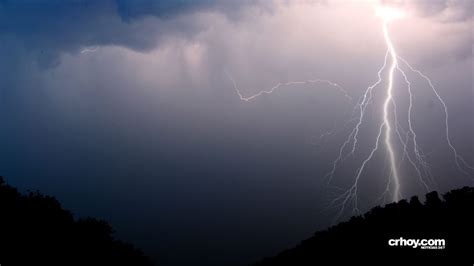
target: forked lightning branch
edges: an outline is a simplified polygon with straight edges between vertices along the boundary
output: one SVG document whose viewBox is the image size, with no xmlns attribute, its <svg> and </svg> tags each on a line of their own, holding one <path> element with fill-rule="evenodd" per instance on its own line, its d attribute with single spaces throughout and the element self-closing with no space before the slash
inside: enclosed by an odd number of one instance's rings
<svg viewBox="0 0 474 266">
<path fill-rule="evenodd" d="M 326 176 L 328 187 L 332 184 L 334 177 L 338 174 L 338 170 L 345 159 L 353 155 L 357 151 L 361 126 L 366 122 L 366 115 L 369 105 L 373 103 L 375 90 L 384 90 L 384 98 L 380 108 L 381 121 L 376 128 L 376 134 L 369 152 L 360 163 L 352 178 L 352 182 L 349 187 L 340 189 L 341 193 L 333 199 L 330 205 L 339 209 L 336 220 L 343 214 L 345 210 L 350 209 L 356 214 L 360 213 L 359 206 L 359 188 L 361 179 L 366 175 L 368 165 L 374 158 L 379 150 L 383 150 L 386 156 L 389 167 L 389 172 L 386 176 L 386 189 L 381 193 L 380 198 L 390 197 L 392 201 L 398 201 L 402 196 L 403 186 L 400 174 L 401 161 L 406 161 L 416 173 L 418 181 L 426 191 L 431 190 L 432 176 L 429 163 L 418 142 L 419 137 L 416 132 L 416 127 L 413 122 L 414 102 L 412 83 L 408 77 L 407 71 L 419 76 L 428 86 L 442 108 L 443 113 L 444 136 L 458 170 L 467 176 L 471 176 L 474 170 L 457 151 L 451 140 L 449 128 L 449 115 L 447 105 L 438 92 L 430 78 L 414 67 L 406 60 L 399 56 L 390 36 L 389 26 L 394 20 L 402 18 L 405 14 L 400 10 L 385 6 L 376 7 L 376 13 L 382 22 L 381 33 L 384 38 L 387 49 L 383 63 L 377 74 L 377 80 L 366 89 L 355 105 L 351 121 L 355 121 L 355 124 L 342 144 L 329 172 Z M 269 89 L 260 91 L 256 94 L 245 96 L 239 88 L 231 75 L 227 73 L 240 100 L 249 102 L 263 95 L 271 94 L 279 88 L 303 84 L 325 84 L 337 88 L 346 97 L 351 99 L 346 90 L 334 82 L 324 79 L 316 79 L 304 81 L 292 81 L 284 83 L 279 83 Z M 402 83 L 409 94 L 407 116 L 403 118 L 407 128 L 402 127 L 402 118 L 397 116 L 397 100 L 394 96 L 394 89 L 404 87 L 396 83 L 396 75 L 403 77 Z M 387 84 L 385 88 L 379 88 L 382 84 Z"/>
</svg>

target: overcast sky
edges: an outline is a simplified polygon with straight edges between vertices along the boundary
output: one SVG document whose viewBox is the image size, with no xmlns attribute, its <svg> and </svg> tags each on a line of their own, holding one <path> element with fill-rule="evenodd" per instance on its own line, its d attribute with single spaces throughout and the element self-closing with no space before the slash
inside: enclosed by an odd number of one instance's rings
<svg viewBox="0 0 474 266">
<path fill-rule="evenodd" d="M 389 24 L 390 35 L 399 55 L 430 77 L 449 108 L 451 141 L 467 162 L 474 166 L 473 73 L 473 0 L 356 1 L 264 1 L 221 1 L 217 0 L 147 1 L 16 1 L 0 0 L 0 134 L 1 148 L 0 173 L 12 184 L 24 189 L 36 189 L 55 196 L 77 215 L 88 215 L 108 219 L 117 230 L 119 236 L 136 244 L 165 265 L 244 265 L 297 243 L 329 225 L 337 210 L 327 207 L 339 191 L 328 188 L 324 179 L 353 125 L 349 121 L 356 102 L 368 86 L 377 80 L 377 72 L 382 65 L 387 48 L 383 37 L 381 18 L 376 16 L 374 6 L 383 4 L 404 10 L 406 16 Z M 445 139 L 443 110 L 425 81 L 411 73 L 415 103 L 413 120 L 420 145 L 432 165 L 433 181 L 430 188 L 441 191 L 472 184 L 472 179 L 458 171 Z M 335 184 L 346 189 L 352 184 L 357 167 L 373 146 L 381 109 L 380 101 L 373 101 L 362 128 L 359 148 L 355 155 L 345 161 L 335 176 Z M 373 206 L 383 190 L 388 175 L 385 155 L 382 150 L 363 176 L 360 189 L 362 211 Z M 233 86 L 232 77 L 244 96 L 249 96 L 282 82 L 327 79 L 340 85 L 353 100 L 349 100 L 341 89 L 323 83 L 286 86 L 248 102 L 241 101 Z M 401 165 L 403 197 L 425 192 L 413 172 L 407 165 Z M 402 116 L 408 108 L 406 88 L 399 75 L 395 83 L 397 106 Z M 376 90 L 382 96 L 384 84 Z"/>
</svg>

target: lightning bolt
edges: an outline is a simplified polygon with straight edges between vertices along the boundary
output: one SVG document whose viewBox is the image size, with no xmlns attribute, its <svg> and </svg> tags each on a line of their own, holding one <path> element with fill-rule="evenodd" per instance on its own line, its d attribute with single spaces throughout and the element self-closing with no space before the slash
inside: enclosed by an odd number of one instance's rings
<svg viewBox="0 0 474 266">
<path fill-rule="evenodd" d="M 444 121 L 446 142 L 454 157 L 455 162 L 459 170 L 467 176 L 471 175 L 470 171 L 474 170 L 457 151 L 451 140 L 449 130 L 449 115 L 447 105 L 436 89 L 430 78 L 410 65 L 407 61 L 398 55 L 390 37 L 388 26 L 392 18 L 386 18 L 383 22 L 383 36 L 388 49 L 383 65 L 378 72 L 378 80 L 367 88 L 362 98 L 355 107 L 359 109 L 358 122 L 340 148 L 338 156 L 333 163 L 331 171 L 326 176 L 330 185 L 340 162 L 344 160 L 344 152 L 347 146 L 352 143 L 352 148 L 348 155 L 353 155 L 357 146 L 359 131 L 364 119 L 367 106 L 372 98 L 373 91 L 382 81 L 381 74 L 387 66 L 387 54 L 391 61 L 388 73 L 388 84 L 386 90 L 386 94 L 383 104 L 382 121 L 378 127 L 378 133 L 373 147 L 357 169 L 354 181 L 350 187 L 330 202 L 330 206 L 340 207 L 333 222 L 338 220 L 350 204 L 354 214 L 359 214 L 358 195 L 359 182 L 368 164 L 380 148 L 382 138 L 388 157 L 390 172 L 385 190 L 379 199 L 385 198 L 387 194 L 391 194 L 392 201 L 398 201 L 401 197 L 401 179 L 399 171 L 402 161 L 406 159 L 414 169 L 418 176 L 420 182 L 426 191 L 431 191 L 429 183 L 434 183 L 429 165 L 417 141 L 417 135 L 412 121 L 413 111 L 413 98 L 412 84 L 401 66 L 400 62 L 412 72 L 418 75 L 426 81 L 443 108 L 444 114 Z M 407 87 L 409 98 L 407 123 L 409 128 L 405 131 L 400 125 L 397 115 L 397 106 L 393 95 L 395 76 L 396 72 L 401 75 Z M 403 151 L 402 159 L 397 163 L 397 156 L 395 146 L 394 135 L 402 145 Z M 411 142 L 413 158 L 408 149 Z"/>
<path fill-rule="evenodd" d="M 451 141 L 449 127 L 449 115 L 447 106 L 445 102 L 436 89 L 432 82 L 430 78 L 421 72 L 421 71 L 414 68 L 404 59 L 400 57 L 398 57 L 411 71 L 417 74 L 421 77 L 426 80 L 434 94 L 442 106 L 444 114 L 445 133 L 446 141 L 454 157 L 455 162 L 459 170 L 468 176 L 472 176 L 471 175 L 470 171 L 474 170 L 474 167 L 468 164 L 464 158 L 459 154 L 454 146 Z"/>
<path fill-rule="evenodd" d="M 345 125 L 356 122 L 345 140 L 339 148 L 338 154 L 332 164 L 331 170 L 325 176 L 327 186 L 338 190 L 339 194 L 330 203 L 328 207 L 338 208 L 334 222 L 338 221 L 348 208 L 352 206 L 352 214 L 360 214 L 359 201 L 359 184 L 369 164 L 374 158 L 378 151 L 383 149 L 386 153 L 389 171 L 385 189 L 377 201 L 384 200 L 390 195 L 391 201 L 399 201 L 402 196 L 402 178 L 400 174 L 400 170 L 404 162 L 408 163 L 414 170 L 423 189 L 429 192 L 434 181 L 429 164 L 423 151 L 418 142 L 418 138 L 413 120 L 414 94 L 411 81 L 405 71 L 409 71 L 425 80 L 442 107 L 444 114 L 444 132 L 446 143 L 452 154 L 456 165 L 460 172 L 471 177 L 474 169 L 458 152 L 451 140 L 449 128 L 449 115 L 447 105 L 438 92 L 430 78 L 419 70 L 410 65 L 408 61 L 399 56 L 392 42 L 389 31 L 390 22 L 399 17 L 400 13 L 391 9 L 382 9 L 381 16 L 383 18 L 382 31 L 387 49 L 383 64 L 377 73 L 377 80 L 366 88 L 364 92 L 355 105 L 351 118 Z M 374 91 L 382 85 L 385 80 L 387 82 L 381 112 L 382 116 L 377 128 L 377 134 L 369 153 L 365 156 L 356 170 L 354 179 L 351 185 L 346 189 L 336 186 L 332 184 L 340 165 L 349 157 L 354 156 L 358 147 L 360 131 L 366 119 L 367 108 L 374 100 Z M 226 72 L 233 85 L 235 91 L 242 101 L 248 102 L 266 94 L 271 94 L 281 87 L 304 84 L 323 83 L 338 88 L 348 99 L 352 100 L 347 91 L 336 83 L 323 79 L 279 83 L 268 89 L 249 96 L 244 96 L 231 75 Z M 408 95 L 408 105 L 406 121 L 407 128 L 403 128 L 397 114 L 397 105 L 394 94 L 396 75 L 400 75 L 406 87 Z M 332 132 L 322 134 L 320 138 L 332 135 Z M 397 144 L 400 144 L 401 156 L 397 152 Z M 384 79 L 383 74 L 388 70 L 388 79 Z"/>
<path fill-rule="evenodd" d="M 248 102 L 253 100 L 262 95 L 267 94 L 272 94 L 278 89 L 282 87 L 287 87 L 297 85 L 301 85 L 316 84 L 320 83 L 329 85 L 338 89 L 349 101 L 353 100 L 352 98 L 344 88 L 338 84 L 326 79 L 312 79 L 300 81 L 290 81 L 282 83 L 278 83 L 270 88 L 268 89 L 262 90 L 255 94 L 248 96 L 244 96 L 243 94 L 237 85 L 235 79 L 231 76 L 229 72 L 225 71 L 224 72 L 232 83 L 234 89 L 238 96 L 239 96 L 240 100 Z"/>
<path fill-rule="evenodd" d="M 398 56 L 392 43 L 388 31 L 388 20 L 385 20 L 383 24 L 383 29 L 384 37 L 388 47 L 388 49 L 392 58 L 392 62 L 389 73 L 389 83 L 387 91 L 387 95 L 384 103 L 383 112 L 383 123 L 382 125 L 385 129 L 385 145 L 389 155 L 391 174 L 394 183 L 393 200 L 398 201 L 400 197 L 400 179 L 396 162 L 395 153 L 392 142 L 392 124 L 389 118 L 389 105 L 392 104 L 395 106 L 395 103 L 393 99 L 393 95 L 394 73 L 398 65 Z"/>
</svg>

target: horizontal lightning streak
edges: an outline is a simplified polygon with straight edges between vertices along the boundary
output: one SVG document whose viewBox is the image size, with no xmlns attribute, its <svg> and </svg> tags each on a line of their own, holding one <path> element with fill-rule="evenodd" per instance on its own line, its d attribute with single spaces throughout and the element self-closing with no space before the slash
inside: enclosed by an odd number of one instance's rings
<svg viewBox="0 0 474 266">
<path fill-rule="evenodd" d="M 301 81 L 291 81 L 283 83 L 278 83 L 269 89 L 262 90 L 257 93 L 247 97 L 243 95 L 238 87 L 236 82 L 232 76 L 226 71 L 225 72 L 226 74 L 231 81 L 233 85 L 234 89 L 239 96 L 240 100 L 248 102 L 255 99 L 260 96 L 267 94 L 271 94 L 279 88 L 282 87 L 296 85 L 301 85 L 321 83 L 326 84 L 330 86 L 338 88 L 341 93 L 350 101 L 352 101 L 352 98 L 344 88 L 338 84 L 326 79 L 312 79 Z"/>
</svg>

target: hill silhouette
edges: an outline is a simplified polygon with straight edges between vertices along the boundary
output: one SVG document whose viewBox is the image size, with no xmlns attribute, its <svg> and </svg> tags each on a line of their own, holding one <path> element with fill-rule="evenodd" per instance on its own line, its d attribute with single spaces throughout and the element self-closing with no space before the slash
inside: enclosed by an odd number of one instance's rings
<svg viewBox="0 0 474 266">
<path fill-rule="evenodd" d="M 150 259 L 132 245 L 118 240 L 113 237 L 113 230 L 107 222 L 91 218 L 75 219 L 69 211 L 62 209 L 60 204 L 55 198 L 43 195 L 38 192 L 30 192 L 24 196 L 18 190 L 6 184 L 4 179 L 0 176 L 0 265 L 115 265 L 140 266 L 153 265 Z"/>
<path fill-rule="evenodd" d="M 288 249 L 271 258 L 265 258 L 254 266 L 280 266 L 317 265 L 343 265 L 348 263 L 355 265 L 474 265 L 474 187 L 465 187 L 445 193 L 441 200 L 437 192 L 429 192 L 423 205 L 415 195 L 410 201 L 404 200 L 381 207 L 375 207 L 363 215 L 352 217 L 349 221 L 341 223 L 326 230 L 317 232 L 310 238 L 302 242 L 294 248 Z M 428 243 L 433 244 L 435 239 L 444 240 L 444 245 L 425 245 L 425 247 L 413 247 L 416 239 L 432 241 Z"/>
</svg>

